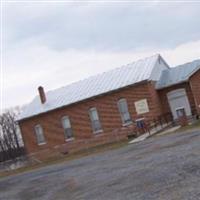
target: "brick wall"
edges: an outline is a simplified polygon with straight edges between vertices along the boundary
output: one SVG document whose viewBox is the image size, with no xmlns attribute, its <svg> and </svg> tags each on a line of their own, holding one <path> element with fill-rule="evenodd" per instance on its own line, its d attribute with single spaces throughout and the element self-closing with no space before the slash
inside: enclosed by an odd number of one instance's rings
<svg viewBox="0 0 200 200">
<path fill-rule="evenodd" d="M 162 115 L 163 114 L 161 100 L 159 94 L 157 90 L 155 90 L 155 85 L 156 83 L 154 82 L 150 82 L 148 86 L 149 86 L 149 90 L 152 100 L 152 110 L 151 115 L 153 111 L 154 112 L 154 116 Z"/>
<path fill-rule="evenodd" d="M 159 96 L 158 95 L 154 88 L 154 83 L 152 82 L 144 83 L 129 87 L 104 95 L 68 106 L 43 114 L 36 116 L 26 120 L 20 122 L 20 125 L 26 149 L 27 149 L 28 153 L 31 153 L 47 149 L 55 149 L 56 146 L 64 145 L 69 151 L 73 151 L 78 150 L 82 148 L 88 147 L 89 144 L 94 145 L 111 142 L 117 138 L 118 136 L 123 139 L 125 138 L 127 133 L 134 129 L 134 126 L 130 126 L 129 128 L 123 127 L 117 105 L 117 101 L 121 98 L 126 98 L 128 105 L 130 114 L 133 120 L 139 117 L 145 117 L 148 120 L 152 119 L 157 116 L 162 114 L 161 112 Z M 88 111 L 90 107 L 96 107 L 98 111 L 103 130 L 103 133 L 95 136 L 92 131 Z M 61 118 L 66 115 L 69 116 L 75 138 L 75 141 L 65 142 L 64 137 L 63 129 L 61 123 Z M 134 102 L 143 99 L 147 99 L 150 111 L 150 112 L 145 114 L 141 116 L 138 116 L 136 112 Z M 47 141 L 47 144 L 39 146 L 37 144 L 34 131 L 34 126 L 37 124 L 41 124 L 43 128 L 45 137 Z M 86 140 L 91 142 L 85 142 Z"/>
<path fill-rule="evenodd" d="M 194 97 L 189 83 L 187 82 L 185 83 L 183 83 L 172 86 L 158 91 L 159 96 L 161 101 L 162 112 L 165 113 L 171 112 L 170 109 L 169 103 L 168 102 L 167 93 L 174 90 L 178 89 L 185 88 L 188 98 L 191 108 L 192 112 L 192 114 L 195 114 L 196 110 L 195 106 Z"/>
<path fill-rule="evenodd" d="M 196 109 L 199 115 L 200 113 L 200 70 L 198 70 L 192 77 L 191 75 L 190 82 L 191 90 L 192 90 L 194 98 Z"/>
</svg>

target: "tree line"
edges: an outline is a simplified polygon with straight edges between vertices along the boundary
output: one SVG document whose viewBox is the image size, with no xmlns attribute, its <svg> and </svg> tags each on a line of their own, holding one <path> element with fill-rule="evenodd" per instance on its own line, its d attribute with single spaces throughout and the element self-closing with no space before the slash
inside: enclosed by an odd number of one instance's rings
<svg viewBox="0 0 200 200">
<path fill-rule="evenodd" d="M 13 108 L 15 109 L 10 109 L 4 112 L 0 115 L 0 162 L 2 162 L 8 160 L 12 160 L 16 158 L 25 154 L 25 151 L 21 137 L 20 131 L 17 120 L 17 117 L 20 111 L 20 109 L 18 108 Z"/>
</svg>

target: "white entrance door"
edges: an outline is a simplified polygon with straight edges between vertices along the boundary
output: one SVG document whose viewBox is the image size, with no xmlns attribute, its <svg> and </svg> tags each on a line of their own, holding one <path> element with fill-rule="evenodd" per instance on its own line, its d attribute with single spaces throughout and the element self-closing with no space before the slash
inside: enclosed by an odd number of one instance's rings
<svg viewBox="0 0 200 200">
<path fill-rule="evenodd" d="M 167 94 L 168 100 L 172 114 L 174 119 L 178 119 L 177 110 L 182 109 L 184 109 L 187 116 L 191 116 L 191 109 L 187 95 L 185 89 L 177 89 L 172 91 Z"/>
</svg>

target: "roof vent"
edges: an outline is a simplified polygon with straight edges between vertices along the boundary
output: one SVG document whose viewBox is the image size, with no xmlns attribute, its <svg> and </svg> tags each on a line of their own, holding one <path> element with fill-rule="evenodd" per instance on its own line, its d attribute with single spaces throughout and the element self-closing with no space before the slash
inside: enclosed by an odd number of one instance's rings
<svg viewBox="0 0 200 200">
<path fill-rule="evenodd" d="M 40 87 L 39 85 L 38 90 L 41 102 L 43 105 L 46 101 L 46 97 L 44 89 L 41 85 Z"/>
</svg>

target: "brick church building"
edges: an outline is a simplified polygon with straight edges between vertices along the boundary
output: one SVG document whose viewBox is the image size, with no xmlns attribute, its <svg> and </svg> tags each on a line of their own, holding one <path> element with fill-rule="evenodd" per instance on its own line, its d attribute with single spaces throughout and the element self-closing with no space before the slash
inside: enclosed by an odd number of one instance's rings
<svg viewBox="0 0 200 200">
<path fill-rule="evenodd" d="M 136 119 L 143 118 L 147 121 L 166 114 L 170 112 L 175 121 L 178 117 L 179 113 L 183 111 L 188 117 L 200 114 L 200 59 L 195 61 L 171 68 L 168 65 L 160 55 L 154 55 L 154 56 L 139 60 L 122 67 L 79 81 L 46 93 L 43 87 L 38 88 L 39 93 L 27 107 L 22 112 L 18 120 L 21 130 L 24 143 L 28 153 L 39 157 L 42 156 L 48 157 L 52 152 L 65 153 L 72 152 L 102 144 L 113 142 L 125 139 L 129 133 L 134 131 L 135 123 Z"/>
</svg>

